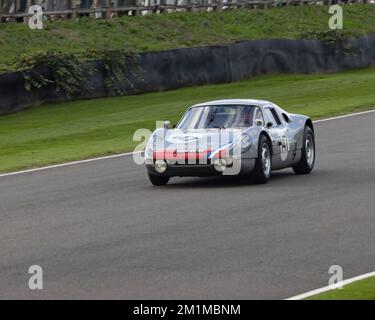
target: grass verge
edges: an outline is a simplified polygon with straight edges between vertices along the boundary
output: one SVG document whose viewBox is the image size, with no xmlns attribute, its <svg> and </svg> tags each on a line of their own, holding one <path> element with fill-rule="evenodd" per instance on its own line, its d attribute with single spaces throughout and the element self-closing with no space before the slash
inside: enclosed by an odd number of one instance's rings
<svg viewBox="0 0 375 320">
<path fill-rule="evenodd" d="M 343 289 L 337 289 L 328 291 L 321 294 L 316 295 L 309 298 L 306 300 L 375 300 L 375 276 L 370 278 L 366 279 L 352 283 L 343 287 Z"/>
<path fill-rule="evenodd" d="M 230 10 L 222 12 L 184 12 L 167 14 L 127 17 L 120 17 L 110 20 L 97 20 L 86 18 L 74 20 L 65 20 L 46 23 L 44 30 L 30 30 L 26 24 L 18 23 L 0 23 L 0 70 L 8 70 L 13 61 L 22 54 L 32 55 L 44 51 L 62 51 L 66 53 L 78 53 L 85 49 L 106 48 L 118 49 L 129 47 L 137 51 L 150 51 L 197 46 L 226 44 L 241 40 L 278 38 L 299 39 L 303 33 L 315 31 L 319 32 L 328 31 L 328 21 L 331 16 L 326 6 L 292 6 L 288 7 L 252 10 Z M 344 5 L 344 32 L 349 34 L 364 35 L 375 33 L 375 5 L 356 4 L 354 5 Z"/>
<path fill-rule="evenodd" d="M 176 123 L 188 106 L 203 101 L 224 98 L 253 98 L 271 100 L 291 112 L 301 113 L 309 115 L 314 119 L 368 109 L 375 107 L 375 91 L 373 87 L 375 80 L 375 68 L 366 69 L 334 74 L 318 75 L 277 75 L 257 77 L 251 80 L 228 84 L 186 88 L 170 91 L 131 96 L 126 96 L 92 100 L 66 102 L 61 104 L 45 105 L 7 116 L 0 117 L 0 172 L 5 172 L 109 154 L 130 151 L 138 144 L 132 140 L 134 131 L 140 128 L 154 129 L 156 120 L 169 120 Z"/>
</svg>

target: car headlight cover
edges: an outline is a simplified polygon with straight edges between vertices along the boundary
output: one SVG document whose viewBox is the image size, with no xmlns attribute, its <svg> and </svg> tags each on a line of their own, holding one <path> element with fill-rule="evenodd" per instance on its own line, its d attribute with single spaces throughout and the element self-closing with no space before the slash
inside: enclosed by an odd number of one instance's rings
<svg viewBox="0 0 375 320">
<path fill-rule="evenodd" d="M 250 148 L 252 144 L 252 140 L 250 135 L 246 134 L 243 134 L 241 137 L 241 150 L 242 152 L 246 152 Z"/>
<path fill-rule="evenodd" d="M 154 166 L 155 170 L 159 173 L 164 173 L 166 171 L 167 167 L 167 163 L 163 160 L 156 160 Z"/>
<path fill-rule="evenodd" d="M 227 161 L 225 159 L 217 158 L 219 159 L 215 159 L 213 163 L 214 165 L 215 170 L 219 172 L 223 172 L 225 169 L 227 165 Z"/>
</svg>

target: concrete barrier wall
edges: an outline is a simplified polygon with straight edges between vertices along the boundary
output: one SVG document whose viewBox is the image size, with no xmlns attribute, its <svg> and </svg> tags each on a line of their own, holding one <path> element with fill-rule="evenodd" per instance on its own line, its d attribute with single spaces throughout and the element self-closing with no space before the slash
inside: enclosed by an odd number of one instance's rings
<svg viewBox="0 0 375 320">
<path fill-rule="evenodd" d="M 145 53 L 140 55 L 139 60 L 142 70 L 142 80 L 137 80 L 133 88 L 129 88 L 129 94 L 161 91 L 196 85 L 216 84 L 244 80 L 261 74 L 284 73 L 304 74 L 315 73 L 334 72 L 366 67 L 375 64 L 375 36 L 370 36 L 366 38 L 357 39 L 352 43 L 356 53 L 349 55 L 344 53 L 338 48 L 328 45 L 316 40 L 259 40 L 238 42 L 227 46 L 216 46 L 180 49 Z M 59 102 L 67 100 L 61 93 L 57 93 L 53 85 L 29 92 L 24 87 L 22 73 L 10 73 L 0 75 L 0 115 L 16 112 L 29 107 L 51 102 Z M 104 84 L 104 67 L 102 62 L 97 61 L 93 63 L 97 71 L 88 81 L 93 89 L 88 92 L 82 92 L 79 99 L 105 97 L 110 95 Z M 48 70 L 43 70 L 44 74 L 49 77 Z"/>
</svg>

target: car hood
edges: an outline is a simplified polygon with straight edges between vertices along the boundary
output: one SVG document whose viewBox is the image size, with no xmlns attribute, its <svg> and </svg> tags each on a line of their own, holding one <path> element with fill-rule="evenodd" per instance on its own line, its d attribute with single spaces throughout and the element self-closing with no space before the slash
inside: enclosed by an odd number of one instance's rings
<svg viewBox="0 0 375 320">
<path fill-rule="evenodd" d="M 242 134 L 248 130 L 240 129 L 191 129 L 187 130 L 173 129 L 167 130 L 161 129 L 154 132 L 154 139 L 150 139 L 154 142 L 153 150 L 177 150 L 180 152 L 187 152 L 206 151 L 213 152 L 231 144 L 239 138 Z"/>
</svg>

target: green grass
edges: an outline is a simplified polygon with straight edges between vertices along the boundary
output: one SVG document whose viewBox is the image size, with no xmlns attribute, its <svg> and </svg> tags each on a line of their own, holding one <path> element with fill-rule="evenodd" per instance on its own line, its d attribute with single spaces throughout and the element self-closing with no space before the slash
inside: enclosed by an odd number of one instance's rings
<svg viewBox="0 0 375 320">
<path fill-rule="evenodd" d="M 301 37 L 301 33 L 312 31 L 328 31 L 328 21 L 331 16 L 328 13 L 328 7 L 318 6 L 289 6 L 291 7 L 275 8 L 264 10 L 230 10 L 223 12 L 190 12 L 128 17 L 121 17 L 110 20 L 95 20 L 86 18 L 75 20 L 65 20 L 46 23 L 46 30 L 30 30 L 26 24 L 18 23 L 0 23 L 0 70 L 9 67 L 13 60 L 22 54 L 26 53 L 30 54 L 48 50 L 70 52 L 78 52 L 83 49 L 100 48 L 122 48 L 126 46 L 141 51 L 151 51 L 194 46 L 225 44 L 240 40 L 252 39 L 287 38 L 293 39 Z M 344 5 L 344 31 L 361 35 L 375 33 L 375 5 L 358 5 Z"/>
<path fill-rule="evenodd" d="M 318 75 L 278 75 L 257 77 L 251 80 L 229 84 L 186 88 L 172 91 L 92 100 L 78 101 L 35 107 L 16 114 L 0 117 L 0 172 L 4 172 L 102 155 L 132 150 L 137 143 L 132 140 L 134 130 L 141 128 L 155 129 L 155 120 L 170 120 L 175 123 L 181 116 L 187 107 L 195 103 L 218 98 L 254 98 L 271 100 L 291 112 L 307 114 L 316 119 L 375 107 L 375 68 L 334 74 Z"/>
<path fill-rule="evenodd" d="M 375 276 L 367 279 L 356 282 L 343 287 L 343 289 L 339 289 L 331 290 L 321 294 L 312 297 L 307 300 L 375 300 Z"/>
</svg>

